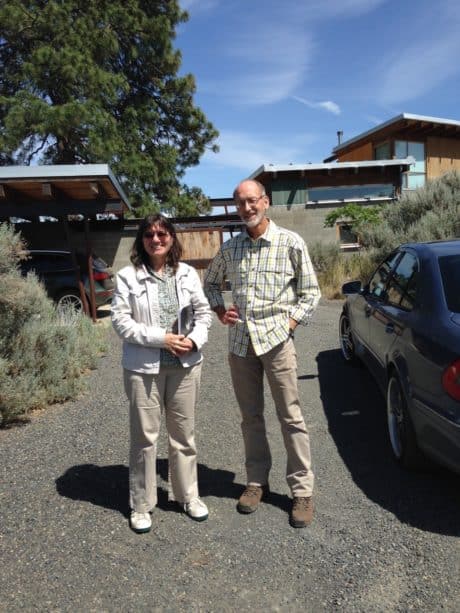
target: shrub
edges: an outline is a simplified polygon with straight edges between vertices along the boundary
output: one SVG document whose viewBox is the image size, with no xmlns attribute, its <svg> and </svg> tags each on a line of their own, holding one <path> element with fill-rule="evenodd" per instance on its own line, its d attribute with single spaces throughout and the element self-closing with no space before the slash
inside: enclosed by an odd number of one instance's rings
<svg viewBox="0 0 460 613">
<path fill-rule="evenodd" d="M 401 243 L 414 241 L 415 242 L 455 238 L 460 236 L 460 172 L 452 171 L 437 179 L 430 182 L 425 186 L 403 196 L 398 202 L 389 204 L 382 209 L 381 220 L 379 224 L 365 227 L 361 235 L 361 240 L 364 247 L 375 250 L 379 260 L 390 252 Z"/>
<path fill-rule="evenodd" d="M 349 203 L 332 211 L 325 216 L 324 227 L 334 227 L 335 223 L 340 219 L 348 219 L 353 226 L 366 223 L 374 224 L 379 221 L 381 210 L 381 206 L 365 206 L 355 203 Z"/>
<path fill-rule="evenodd" d="M 15 233 L 13 228 L 6 223 L 0 223 L 0 274 L 8 273 L 16 269 L 20 253 L 26 248 L 25 242 L 19 233 Z"/>
<path fill-rule="evenodd" d="M 0 331 L 0 425 L 4 426 L 19 416 L 25 415 L 32 409 L 43 408 L 52 403 L 63 401 L 78 394 L 85 387 L 81 375 L 87 368 L 94 368 L 104 343 L 105 331 L 100 327 L 95 327 L 87 316 L 71 313 L 63 318 L 56 310 L 38 279 L 33 274 L 23 279 L 17 269 L 18 252 L 24 247 L 19 236 L 10 228 L 0 225 L 0 320 L 2 324 Z"/>
<path fill-rule="evenodd" d="M 380 220 L 377 224 L 374 220 L 359 223 L 360 239 L 363 247 L 358 254 L 341 253 L 338 245 L 312 245 L 310 249 L 313 264 L 317 273 L 323 296 L 330 298 L 340 297 L 340 288 L 343 283 L 351 279 L 366 281 L 379 262 L 403 242 L 419 242 L 460 237 L 460 172 L 453 171 L 436 180 L 431 181 L 424 187 L 406 194 L 398 201 L 379 208 Z M 331 221 L 337 212 L 332 211 Z M 356 209 L 352 208 L 348 210 L 350 214 Z"/>
</svg>

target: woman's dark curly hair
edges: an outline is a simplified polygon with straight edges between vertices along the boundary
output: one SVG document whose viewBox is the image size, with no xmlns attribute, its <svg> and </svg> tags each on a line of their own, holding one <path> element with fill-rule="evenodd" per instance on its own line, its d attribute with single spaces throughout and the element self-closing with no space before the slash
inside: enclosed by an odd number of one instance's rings
<svg viewBox="0 0 460 613">
<path fill-rule="evenodd" d="M 149 230 L 151 226 L 155 225 L 160 227 L 169 233 L 173 239 L 173 243 L 171 248 L 166 257 L 166 263 L 176 271 L 183 252 L 182 246 L 178 238 L 173 224 L 164 216 L 160 214 L 154 214 L 146 216 L 140 223 L 131 251 L 130 259 L 135 268 L 139 268 L 143 264 L 150 266 L 150 260 L 148 255 L 144 248 L 143 241 L 144 233 Z"/>
</svg>

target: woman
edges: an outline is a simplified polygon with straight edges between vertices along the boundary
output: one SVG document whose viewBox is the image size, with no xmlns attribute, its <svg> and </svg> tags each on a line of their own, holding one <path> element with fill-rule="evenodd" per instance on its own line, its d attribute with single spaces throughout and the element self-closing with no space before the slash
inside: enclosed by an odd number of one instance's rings
<svg viewBox="0 0 460 613">
<path fill-rule="evenodd" d="M 112 302 L 112 322 L 115 330 L 123 341 L 123 354 L 124 382 L 130 410 L 130 456 L 129 460 L 130 526 L 136 533 L 148 532 L 152 527 L 151 513 L 157 502 L 156 469 L 156 451 L 161 415 L 164 410 L 169 442 L 169 499 L 177 501 L 193 520 L 202 521 L 208 518 L 208 509 L 199 497 L 197 479 L 197 460 L 194 436 L 194 413 L 199 390 L 202 356 L 200 350 L 207 340 L 208 329 L 211 324 L 211 311 L 202 289 L 200 279 L 195 269 L 180 261 L 182 249 L 173 226 L 167 218 L 159 214 L 147 216 L 140 224 L 131 252 L 131 265 L 124 268 L 117 274 L 117 286 Z"/>
</svg>

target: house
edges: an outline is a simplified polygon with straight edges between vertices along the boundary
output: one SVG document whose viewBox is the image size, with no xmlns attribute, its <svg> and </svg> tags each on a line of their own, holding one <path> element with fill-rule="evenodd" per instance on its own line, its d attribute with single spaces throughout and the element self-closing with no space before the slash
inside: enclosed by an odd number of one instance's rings
<svg viewBox="0 0 460 613">
<path fill-rule="evenodd" d="M 331 155 L 320 164 L 263 165 L 251 174 L 250 178 L 258 180 L 264 185 L 272 205 L 270 215 L 275 221 L 300 233 L 306 241 L 339 242 L 343 249 L 354 249 L 358 246 L 345 217 L 335 228 L 324 228 L 324 220 L 328 213 L 351 202 L 359 203 L 364 206 L 393 201 L 406 191 L 423 186 L 428 180 L 441 176 L 452 169 L 460 170 L 460 121 L 415 115 L 404 113 L 350 139 L 339 143 L 333 150 Z"/>
<path fill-rule="evenodd" d="M 334 148 L 331 156 L 323 161 L 328 162 L 336 160 L 340 163 L 353 161 L 403 159 L 412 156 L 415 160 L 415 164 L 408 170 L 403 173 L 402 182 L 402 189 L 414 189 L 424 185 L 427 181 L 438 177 L 452 170 L 460 170 L 460 121 L 433 117 L 416 115 L 403 113 L 373 128 L 339 144 Z"/>
<path fill-rule="evenodd" d="M 309 243 L 318 241 L 325 242 L 339 242 L 343 249 L 357 249 L 357 239 L 350 231 L 349 224 L 344 220 L 338 222 L 335 228 L 325 228 L 324 224 L 327 213 L 354 201 L 366 206 L 394 201 L 400 194 L 402 187 L 402 175 L 408 172 L 415 161 L 411 156 L 400 160 L 371 160 L 321 163 L 317 164 L 262 165 L 248 177 L 263 184 L 271 202 L 270 216 L 275 222 L 297 232 Z"/>
</svg>

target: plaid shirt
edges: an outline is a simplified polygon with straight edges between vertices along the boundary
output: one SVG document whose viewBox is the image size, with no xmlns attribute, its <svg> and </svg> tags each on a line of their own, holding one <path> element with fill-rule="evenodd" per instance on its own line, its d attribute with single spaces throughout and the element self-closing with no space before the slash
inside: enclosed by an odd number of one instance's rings
<svg viewBox="0 0 460 613">
<path fill-rule="evenodd" d="M 320 291 L 305 242 L 298 234 L 278 226 L 271 220 L 264 235 L 253 241 L 245 230 L 223 244 L 206 271 L 204 282 L 205 292 L 212 308 L 224 304 L 221 287 L 224 280 L 228 279 L 231 285 L 233 302 L 238 308 L 241 321 L 229 327 L 229 352 L 245 357 L 250 339 L 256 355 L 263 355 L 287 339 L 289 334 L 289 318 L 293 319 L 306 326 L 317 305 L 320 297 Z"/>
</svg>

